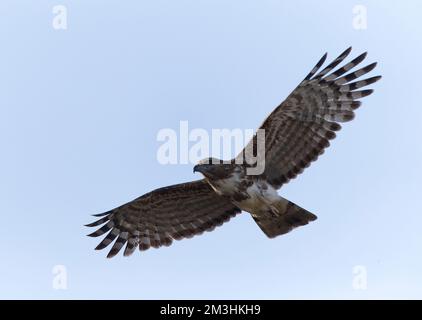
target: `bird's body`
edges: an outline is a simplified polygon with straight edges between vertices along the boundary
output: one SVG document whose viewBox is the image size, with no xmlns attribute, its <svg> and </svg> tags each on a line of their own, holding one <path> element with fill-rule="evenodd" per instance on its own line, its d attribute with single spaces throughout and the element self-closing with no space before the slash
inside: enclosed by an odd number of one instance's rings
<svg viewBox="0 0 422 320">
<path fill-rule="evenodd" d="M 205 181 L 210 184 L 214 191 L 219 195 L 227 198 L 240 209 L 250 213 L 254 219 L 268 237 L 272 238 L 278 235 L 286 233 L 294 228 L 305 224 L 316 219 L 316 216 L 280 196 L 277 191 L 265 178 L 260 175 L 247 175 L 247 165 L 231 164 L 224 164 L 219 160 L 210 158 L 202 162 L 206 163 L 196 165 L 193 171 L 200 171 L 205 177 Z"/>
<path fill-rule="evenodd" d="M 322 154 L 341 127 L 339 122 L 346 122 L 354 119 L 354 111 L 362 104 L 357 100 L 372 93 L 372 90 L 356 90 L 379 80 L 379 76 L 351 82 L 374 69 L 376 62 L 353 72 L 345 74 L 365 59 L 366 53 L 362 54 L 337 70 L 333 71 L 350 53 L 350 47 L 325 68 L 317 73 L 326 58 L 325 54 L 299 85 L 266 119 L 259 129 L 265 132 L 265 148 L 263 172 L 251 175 L 248 170 L 252 165 L 244 160 L 248 154 L 247 150 L 258 150 L 258 139 L 256 135 L 236 158 L 226 163 L 221 160 L 209 158 L 195 166 L 194 170 L 203 174 L 204 179 L 161 188 L 150 192 L 130 202 L 105 213 L 97 215 L 101 218 L 87 226 L 102 226 L 89 236 L 99 236 L 109 232 L 96 249 L 102 249 L 115 241 L 107 257 L 114 257 L 126 243 L 124 256 L 131 255 L 137 247 L 142 251 L 152 247 L 169 246 L 174 239 L 188 238 L 206 231 L 210 231 L 243 211 L 249 212 L 265 234 L 271 238 L 288 232 L 297 227 L 305 225 L 318 217 L 279 195 L 277 191 L 286 183 L 298 175 Z"/>
<path fill-rule="evenodd" d="M 217 194 L 227 197 L 243 211 L 246 211 L 250 213 L 264 209 L 277 211 L 275 205 L 281 198 L 278 194 L 275 188 L 268 184 L 265 180 L 260 177 L 246 174 L 246 168 L 238 165 L 236 165 L 229 176 L 219 179 L 213 179 L 206 176 L 205 179 L 211 186 Z"/>
</svg>

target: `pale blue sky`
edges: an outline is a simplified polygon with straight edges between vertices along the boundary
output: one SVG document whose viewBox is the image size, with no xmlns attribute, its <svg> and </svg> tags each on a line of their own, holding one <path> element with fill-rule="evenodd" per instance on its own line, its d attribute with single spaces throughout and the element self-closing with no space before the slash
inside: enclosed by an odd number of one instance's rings
<svg viewBox="0 0 422 320">
<path fill-rule="evenodd" d="M 117 298 L 234 298 L 363 298 L 422 298 L 422 211 L 420 182 L 422 178 L 422 108 L 420 100 L 422 5 L 420 1 L 214 1 L 34 1 L 2 0 L 0 4 L 0 147 L 0 196 L 2 224 L 0 247 L 0 298 Z M 316 222 L 273 240 L 268 240 L 246 213 L 211 233 L 179 242 L 168 248 L 138 253 L 129 258 L 105 259 L 106 252 L 93 251 L 99 240 L 84 236 L 90 231 L 82 225 L 92 221 L 90 215 L 110 209 L 157 187 L 195 179 L 191 165 L 161 166 L 156 159 L 158 129 L 178 127 L 180 120 L 188 120 L 191 128 L 254 128 L 293 89 L 326 50 L 332 59 L 351 44 L 354 48 L 353 55 L 369 50 L 367 62 L 378 61 L 379 65 L 373 75 L 382 73 L 383 79 L 373 86 L 375 93 L 366 99 L 355 120 L 347 124 L 325 154 L 302 175 L 281 190 L 281 194 L 318 215 Z M 355 30 L 352 25 L 353 7 L 359 3 L 368 7 L 368 26 L 367 30 Z M 60 3 L 68 7 L 68 30 L 54 30 L 52 8 Z M 67 266 L 68 290 L 54 290 L 52 268 L 58 264 Z M 367 290 L 353 290 L 353 267 L 363 264 L 367 271 Z"/>
</svg>

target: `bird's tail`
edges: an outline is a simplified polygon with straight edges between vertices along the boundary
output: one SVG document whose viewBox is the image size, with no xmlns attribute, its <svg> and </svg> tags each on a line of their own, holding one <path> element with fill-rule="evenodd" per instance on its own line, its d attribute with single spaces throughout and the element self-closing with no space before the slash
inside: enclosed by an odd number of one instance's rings
<svg viewBox="0 0 422 320">
<path fill-rule="evenodd" d="M 305 225 L 312 221 L 316 220 L 317 216 L 286 199 L 281 198 L 277 203 L 273 204 L 273 208 L 252 213 L 252 216 L 257 224 L 268 237 L 271 238 L 287 233 L 297 227 Z"/>
</svg>

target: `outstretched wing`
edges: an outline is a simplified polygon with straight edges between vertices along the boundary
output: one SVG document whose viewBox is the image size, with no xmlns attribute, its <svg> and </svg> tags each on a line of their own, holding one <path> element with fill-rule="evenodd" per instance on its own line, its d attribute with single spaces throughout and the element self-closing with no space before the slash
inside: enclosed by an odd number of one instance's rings
<svg viewBox="0 0 422 320">
<path fill-rule="evenodd" d="M 151 247 L 169 246 L 173 239 L 189 238 L 205 231 L 211 231 L 242 211 L 227 199 L 216 194 L 205 180 L 199 180 L 191 182 L 161 188 L 148 193 L 126 204 L 105 213 L 97 215 L 103 218 L 88 225 L 90 227 L 104 225 L 88 236 L 97 237 L 109 232 L 95 250 L 103 249 L 115 241 L 107 257 L 111 258 L 117 254 L 125 244 L 124 256 L 130 256 L 138 246 L 140 250 L 146 250 Z"/>
<path fill-rule="evenodd" d="M 336 71 L 330 72 L 349 55 L 351 48 L 349 48 L 338 57 L 319 73 L 317 72 L 325 61 L 327 55 L 325 54 L 307 76 L 291 94 L 269 115 L 260 128 L 265 130 L 265 169 L 263 174 L 269 183 L 278 189 L 285 183 L 294 178 L 299 174 L 322 154 L 329 145 L 329 140 L 334 139 L 337 131 L 341 128 L 339 122 L 346 122 L 354 119 L 354 112 L 361 104 L 357 99 L 367 96 L 374 90 L 356 90 L 380 80 L 380 75 L 362 80 L 353 81 L 374 69 L 377 63 L 370 64 L 349 74 L 345 74 L 363 61 L 366 56 L 365 52 Z M 254 145 L 256 151 L 256 135 L 249 143 Z M 245 154 L 245 149 L 239 156 Z"/>
</svg>

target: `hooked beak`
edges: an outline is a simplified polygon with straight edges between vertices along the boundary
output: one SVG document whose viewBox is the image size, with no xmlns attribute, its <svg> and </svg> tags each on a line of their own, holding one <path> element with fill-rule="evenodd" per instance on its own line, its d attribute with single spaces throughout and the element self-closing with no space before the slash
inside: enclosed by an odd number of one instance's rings
<svg viewBox="0 0 422 320">
<path fill-rule="evenodd" d="M 204 174 L 205 171 L 206 173 L 207 167 L 210 165 L 204 164 L 199 164 L 194 166 L 193 170 L 194 174 L 195 172 L 199 172 L 203 174 Z"/>
</svg>

